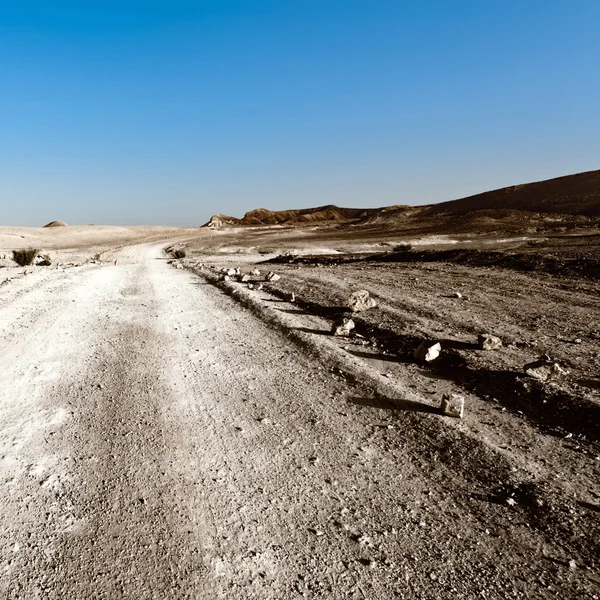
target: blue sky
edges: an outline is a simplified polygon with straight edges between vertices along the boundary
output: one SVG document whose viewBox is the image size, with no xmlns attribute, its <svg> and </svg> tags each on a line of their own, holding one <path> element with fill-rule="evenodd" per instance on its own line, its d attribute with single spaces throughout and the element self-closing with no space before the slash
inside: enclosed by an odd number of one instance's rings
<svg viewBox="0 0 600 600">
<path fill-rule="evenodd" d="M 70 223 L 199 225 L 216 212 L 238 216 L 255 207 L 285 209 L 333 203 L 343 206 L 375 206 L 440 202 L 508 185 L 600 168 L 600 35 L 600 2 L 577 0 L 436 1 L 336 0 L 95 1 L 0 1 L 0 225 L 40 225 L 57 218 Z"/>
</svg>

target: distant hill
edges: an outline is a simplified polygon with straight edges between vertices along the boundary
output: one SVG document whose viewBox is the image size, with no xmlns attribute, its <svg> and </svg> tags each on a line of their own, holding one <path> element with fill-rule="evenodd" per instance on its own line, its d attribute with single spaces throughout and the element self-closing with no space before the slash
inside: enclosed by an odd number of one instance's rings
<svg viewBox="0 0 600 600">
<path fill-rule="evenodd" d="M 314 208 L 274 211 L 262 208 L 257 209 L 247 212 L 242 219 L 218 214 L 213 216 L 205 226 L 212 227 L 217 227 L 225 225 L 236 226 L 287 225 L 294 225 L 330 222 L 343 223 L 354 222 L 386 209 L 378 208 L 365 209 L 347 208 L 341 208 L 334 205 L 328 205 Z"/>
<path fill-rule="evenodd" d="M 53 221 L 43 226 L 45 228 L 62 227 L 68 225 L 64 222 L 60 221 Z"/>
<path fill-rule="evenodd" d="M 600 170 L 596 170 L 532 183 L 513 186 L 483 193 L 461 199 L 428 206 L 428 210 L 423 214 L 448 215 L 459 215 L 481 210 L 517 210 L 541 213 L 554 213 L 589 216 L 600 216 Z"/>
<path fill-rule="evenodd" d="M 332 205 L 306 209 L 273 211 L 261 208 L 250 211 L 241 219 L 223 215 L 214 215 L 205 226 L 210 227 L 233 226 L 256 226 L 275 225 L 298 226 L 324 223 L 391 226 L 419 222 L 424 225 L 430 222 L 440 226 L 449 219 L 462 220 L 476 228 L 477 223 L 485 224 L 500 220 L 518 222 L 521 214 L 527 219 L 544 214 L 569 215 L 576 217 L 600 217 L 600 169 L 538 182 L 513 186 L 483 193 L 461 199 L 436 204 L 414 207 L 399 205 L 369 209 L 342 208 Z"/>
</svg>

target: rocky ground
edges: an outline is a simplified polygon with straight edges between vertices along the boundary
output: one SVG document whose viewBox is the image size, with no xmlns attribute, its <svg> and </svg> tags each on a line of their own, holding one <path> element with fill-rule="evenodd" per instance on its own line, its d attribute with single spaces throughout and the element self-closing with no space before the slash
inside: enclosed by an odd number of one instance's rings
<svg viewBox="0 0 600 600">
<path fill-rule="evenodd" d="M 0 346 L 3 358 L 0 412 L 0 480 L 2 487 L 0 533 L 0 594 L 7 598 L 534 598 L 599 598 L 600 448 L 598 436 L 600 303 L 596 280 L 449 260 L 389 260 L 364 254 L 338 263 L 323 255 L 303 260 L 240 251 L 255 233 L 204 233 L 195 240 L 178 240 L 187 257 L 169 261 L 160 251 L 173 240 L 97 251 L 73 250 L 73 267 L 0 268 Z M 525 373 L 524 365 L 543 354 L 561 367 L 556 380 L 541 381 Z M 347 309 L 349 293 L 365 288 L 378 306 L 351 315 Z M 445 393 L 464 397 L 464 418 L 441 415 L 440 404 Z M 414 360 L 414 349 L 422 342 L 440 343 L 440 355 L 430 362 Z M 349 336 L 332 336 L 331 326 L 345 316 L 356 324 Z M 502 347 L 482 351 L 477 340 L 482 331 L 501 338 Z M 328 240 L 339 257 L 351 240 Z M 321 238 L 303 249 L 328 249 Z M 285 246 L 285 232 L 275 231 L 277 245 Z M 265 246 L 275 241 L 262 233 Z"/>
</svg>

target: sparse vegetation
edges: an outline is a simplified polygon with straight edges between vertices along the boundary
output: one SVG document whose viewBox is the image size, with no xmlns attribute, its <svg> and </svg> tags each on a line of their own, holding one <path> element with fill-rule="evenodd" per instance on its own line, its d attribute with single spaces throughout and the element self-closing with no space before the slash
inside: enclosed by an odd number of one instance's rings
<svg viewBox="0 0 600 600">
<path fill-rule="evenodd" d="M 185 258 L 186 256 L 186 251 L 183 249 L 177 249 L 172 252 L 173 257 L 177 259 Z"/>
<path fill-rule="evenodd" d="M 36 257 L 38 253 L 38 249 L 31 248 L 27 249 L 13 250 L 12 255 L 13 260 L 20 266 L 28 266 L 32 264 Z"/>
<path fill-rule="evenodd" d="M 398 244 L 393 246 L 392 251 L 396 253 L 404 253 L 409 252 L 413 250 L 413 246 L 411 244 L 405 243 L 403 244 Z"/>
</svg>

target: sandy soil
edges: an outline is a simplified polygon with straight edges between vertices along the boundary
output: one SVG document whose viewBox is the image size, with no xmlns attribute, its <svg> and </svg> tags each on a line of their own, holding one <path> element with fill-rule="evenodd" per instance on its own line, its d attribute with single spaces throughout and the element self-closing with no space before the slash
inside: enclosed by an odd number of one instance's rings
<svg viewBox="0 0 600 600">
<path fill-rule="evenodd" d="M 13 249 L 36 248 L 42 253 L 50 256 L 54 264 L 78 264 L 91 260 L 97 255 L 133 244 L 173 238 L 197 237 L 203 233 L 197 229 L 154 226 L 102 226 L 88 225 L 44 228 L 20 227 L 0 227 L 0 268 L 14 266 L 11 258 Z"/>
<path fill-rule="evenodd" d="M 266 266 L 283 277 L 270 291 L 249 290 L 246 284 L 222 281 L 217 269 L 236 262 L 248 270 L 259 257 L 221 252 L 208 256 L 188 244 L 187 270 L 173 268 L 161 251 L 168 241 L 104 250 L 102 261 L 64 269 L 36 267 L 0 286 L 0 345 L 4 362 L 0 377 L 0 481 L 2 485 L 0 533 L 0 596 L 8 598 L 318 598 L 598 598 L 599 461 L 597 429 L 588 425 L 566 429 L 560 420 L 548 421 L 539 410 L 523 410 L 528 394 L 520 391 L 510 403 L 520 377 L 505 379 L 524 359 L 549 348 L 575 372 L 574 379 L 551 388 L 550 405 L 560 393 L 578 415 L 595 406 L 598 298 L 591 283 L 567 290 L 549 278 L 531 279 L 517 272 L 442 265 Z M 481 327 L 505 338 L 505 349 L 485 355 L 465 346 L 446 347 L 440 366 L 417 366 L 407 355 L 414 338 L 433 335 L 468 344 Z M 369 287 L 381 306 L 357 320 L 365 337 L 342 341 L 327 334 L 346 292 L 358 286 Z M 437 408 L 442 392 L 464 390 L 468 409 L 463 421 L 439 415 Z M 551 319 L 534 297 L 542 291 L 559 310 Z M 567 339 L 580 334 L 582 343 L 570 344 L 549 336 L 554 330 Z M 463 303 L 445 296 L 457 288 L 464 292 Z M 296 290 L 296 303 L 282 301 L 282 293 Z"/>
</svg>

